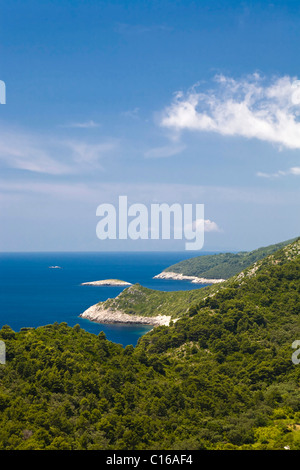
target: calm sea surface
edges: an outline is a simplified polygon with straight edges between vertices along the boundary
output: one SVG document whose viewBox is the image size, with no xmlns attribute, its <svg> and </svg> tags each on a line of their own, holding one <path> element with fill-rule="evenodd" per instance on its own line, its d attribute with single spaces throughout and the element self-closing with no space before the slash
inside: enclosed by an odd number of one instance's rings
<svg viewBox="0 0 300 470">
<path fill-rule="evenodd" d="M 98 324 L 79 318 L 79 314 L 95 303 L 114 297 L 122 291 L 124 287 L 80 286 L 82 282 L 113 278 L 121 279 L 133 283 L 139 283 L 148 288 L 166 291 L 187 290 L 201 287 L 186 281 L 158 280 L 152 277 L 159 273 L 165 268 L 175 263 L 193 256 L 192 252 L 171 252 L 131 253 L 0 253 L 0 328 L 4 325 L 8 325 L 15 331 L 19 331 L 23 327 L 36 327 L 57 322 L 66 322 L 70 326 L 77 324 L 87 331 L 96 334 L 103 330 L 109 340 L 123 345 L 136 344 L 139 337 L 149 331 L 152 327 L 137 325 L 118 325 Z M 49 266 L 57 266 L 63 269 L 49 269 Z"/>
</svg>

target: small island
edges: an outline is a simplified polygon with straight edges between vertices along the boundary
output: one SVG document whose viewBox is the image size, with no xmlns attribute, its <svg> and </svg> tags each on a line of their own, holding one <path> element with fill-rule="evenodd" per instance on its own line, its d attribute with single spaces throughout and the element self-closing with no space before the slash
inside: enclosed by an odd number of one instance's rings
<svg viewBox="0 0 300 470">
<path fill-rule="evenodd" d="M 103 280 L 93 281 L 81 283 L 81 285 L 103 286 L 128 286 L 132 285 L 131 283 L 117 279 L 107 279 Z"/>
</svg>

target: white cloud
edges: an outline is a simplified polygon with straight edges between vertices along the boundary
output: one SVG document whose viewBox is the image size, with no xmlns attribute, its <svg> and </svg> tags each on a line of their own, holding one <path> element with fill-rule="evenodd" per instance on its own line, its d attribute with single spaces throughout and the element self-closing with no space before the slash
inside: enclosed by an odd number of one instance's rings
<svg viewBox="0 0 300 470">
<path fill-rule="evenodd" d="M 194 231 L 198 229 L 203 230 L 204 227 L 204 232 L 220 232 L 220 229 L 216 223 L 217 222 L 212 221 L 209 219 L 196 219 L 192 224 L 188 224 L 185 226 L 185 230 L 189 230 Z"/>
<path fill-rule="evenodd" d="M 218 226 L 215 222 L 208 219 L 205 219 L 204 222 L 204 231 L 207 232 L 216 232 L 220 231 L 219 227 Z M 200 221 L 197 219 L 194 223 L 196 228 L 199 223 L 202 223 L 202 221 Z"/>
<path fill-rule="evenodd" d="M 236 80 L 220 75 L 215 77 L 216 88 L 201 92 L 196 91 L 199 85 L 195 85 L 185 96 L 182 92 L 177 93 L 172 104 L 165 109 L 160 122 L 161 126 L 180 132 L 184 130 L 197 131 L 215 132 L 225 136 L 241 136 L 247 138 L 254 138 L 276 144 L 283 147 L 294 149 L 300 149 L 300 81 L 288 76 L 273 79 L 268 82 L 256 73 L 244 79 Z"/>
</svg>

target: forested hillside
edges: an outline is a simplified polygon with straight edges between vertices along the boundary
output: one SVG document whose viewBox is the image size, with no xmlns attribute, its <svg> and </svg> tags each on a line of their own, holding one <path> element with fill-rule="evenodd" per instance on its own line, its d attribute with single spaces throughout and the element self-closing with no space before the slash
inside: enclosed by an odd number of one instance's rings
<svg viewBox="0 0 300 470">
<path fill-rule="evenodd" d="M 0 339 L 6 342 L 7 364 L 0 367 L 0 449 L 170 449 L 183 450 L 206 449 L 300 449 L 300 365 L 292 362 L 292 343 L 300 337 L 300 239 L 267 257 L 226 282 L 206 290 L 206 296 L 193 305 L 189 305 L 184 316 L 169 327 L 157 327 L 142 337 L 136 347 L 128 346 L 123 348 L 106 340 L 103 332 L 97 336 L 84 331 L 77 326 L 71 328 L 63 323 L 15 332 L 5 325 L 0 332 Z"/>
<path fill-rule="evenodd" d="M 164 272 L 172 272 L 190 276 L 194 276 L 209 279 L 226 279 L 237 274 L 260 259 L 262 259 L 294 241 L 294 240 L 287 241 L 254 250 L 250 252 L 228 253 L 223 253 L 212 255 L 206 255 L 184 260 L 165 269 Z"/>
</svg>

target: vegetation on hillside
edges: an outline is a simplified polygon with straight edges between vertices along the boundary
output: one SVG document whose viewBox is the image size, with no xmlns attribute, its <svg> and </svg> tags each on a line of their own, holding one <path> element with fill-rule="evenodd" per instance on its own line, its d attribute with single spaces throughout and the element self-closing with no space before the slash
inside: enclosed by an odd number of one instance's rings
<svg viewBox="0 0 300 470">
<path fill-rule="evenodd" d="M 116 297 L 99 303 L 97 304 L 105 309 L 118 310 L 127 314 L 145 316 L 149 317 L 159 315 L 170 315 L 174 320 L 187 311 L 190 306 L 204 297 L 206 292 L 205 288 L 186 291 L 167 292 L 154 290 L 144 287 L 137 283 L 125 289 Z"/>
<path fill-rule="evenodd" d="M 117 345 L 106 340 L 103 332 L 97 336 L 83 331 L 78 325 L 72 328 L 63 323 L 15 332 L 7 325 L 0 330 L 0 338 L 6 343 L 7 363 L 0 366 L 0 449 L 159 449 L 178 450 L 211 449 L 300 449 L 300 366 L 292 362 L 292 343 L 300 337 L 300 239 L 252 266 L 226 282 L 206 290 L 206 295 L 188 309 L 183 317 L 169 327 L 160 326 L 143 336 L 136 347 Z"/>
<path fill-rule="evenodd" d="M 266 257 L 278 250 L 294 241 L 294 240 L 287 241 L 265 247 L 260 248 L 250 252 L 228 253 L 223 253 L 212 255 L 206 255 L 184 260 L 165 269 L 164 272 L 172 272 L 179 273 L 186 275 L 209 279 L 227 279 L 245 269 L 257 261 Z"/>
</svg>

